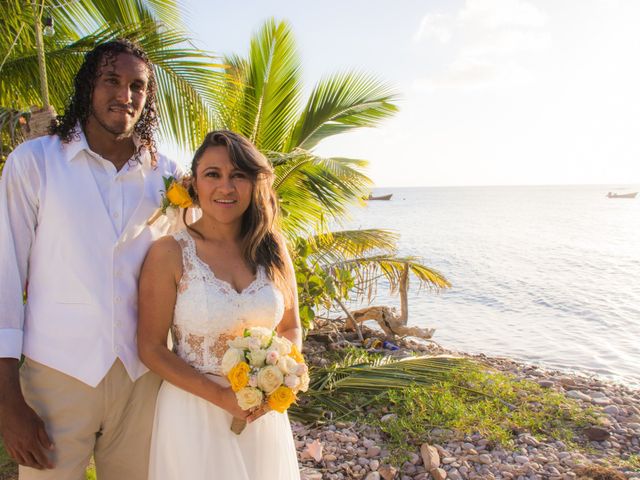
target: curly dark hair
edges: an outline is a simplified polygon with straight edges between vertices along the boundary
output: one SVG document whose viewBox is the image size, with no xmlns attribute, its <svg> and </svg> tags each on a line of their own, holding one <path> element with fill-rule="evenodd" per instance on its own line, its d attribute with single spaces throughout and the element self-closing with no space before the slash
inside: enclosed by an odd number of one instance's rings
<svg viewBox="0 0 640 480">
<path fill-rule="evenodd" d="M 114 63 L 118 55 L 122 53 L 130 54 L 143 61 L 147 65 L 149 77 L 146 102 L 140 117 L 134 127 L 134 131 L 140 139 L 140 147 L 132 160 L 139 161 L 142 147 L 146 148 L 151 153 L 152 165 L 156 165 L 156 146 L 154 136 L 158 123 L 156 104 L 156 95 L 157 85 L 152 64 L 143 49 L 136 43 L 127 39 L 117 39 L 99 45 L 85 54 L 84 61 L 77 73 L 74 80 L 74 92 L 70 98 L 63 115 L 58 115 L 48 131 L 52 135 L 57 135 L 66 143 L 79 136 L 76 128 L 78 121 L 83 127 L 92 112 L 92 97 L 96 80 L 101 74 L 103 68 Z"/>
</svg>

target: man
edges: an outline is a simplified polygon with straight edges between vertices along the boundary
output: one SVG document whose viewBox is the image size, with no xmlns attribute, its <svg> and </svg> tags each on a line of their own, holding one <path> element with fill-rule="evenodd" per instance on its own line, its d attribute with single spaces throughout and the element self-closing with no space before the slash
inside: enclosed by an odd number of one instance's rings
<svg viewBox="0 0 640 480">
<path fill-rule="evenodd" d="M 93 454 L 100 480 L 146 480 L 151 426 L 159 380 L 139 362 L 135 341 L 137 314 L 137 282 L 140 266 L 152 241 L 166 233 L 170 225 L 166 216 L 148 227 L 146 221 L 160 204 L 164 176 L 178 176 L 177 165 L 155 152 L 154 134 L 157 124 L 155 99 L 156 83 L 150 61 L 138 46 L 124 39 L 103 44 L 88 53 L 75 79 L 75 91 L 64 115 L 59 116 L 49 135 L 23 143 L 8 158 L 0 185 L 0 429 L 7 452 L 20 464 L 20 479 L 85 479 L 84 470 Z M 21 353 L 26 359 L 18 372 Z M 23 304 L 23 292 L 27 291 L 27 303 Z"/>
</svg>

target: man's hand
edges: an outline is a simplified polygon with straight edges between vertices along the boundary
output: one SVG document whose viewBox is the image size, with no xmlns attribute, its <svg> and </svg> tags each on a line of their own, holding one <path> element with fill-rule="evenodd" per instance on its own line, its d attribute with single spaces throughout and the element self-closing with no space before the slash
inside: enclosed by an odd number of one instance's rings
<svg viewBox="0 0 640 480">
<path fill-rule="evenodd" d="M 5 447 L 10 456 L 19 464 L 38 469 L 49 469 L 54 467 L 49 457 L 49 452 L 53 450 L 53 444 L 46 432 L 44 423 L 38 415 L 22 400 L 11 406 L 7 405 L 0 406 L 0 430 Z"/>
<path fill-rule="evenodd" d="M 32 408 L 28 406 L 23 397 L 21 391 L 18 370 L 18 360 L 11 358 L 0 358 L 0 433 L 6 449 L 10 456 L 21 465 L 39 469 L 53 468 L 53 464 L 49 458 L 49 454 L 53 449 L 53 445 L 46 432 L 44 423 Z"/>
</svg>

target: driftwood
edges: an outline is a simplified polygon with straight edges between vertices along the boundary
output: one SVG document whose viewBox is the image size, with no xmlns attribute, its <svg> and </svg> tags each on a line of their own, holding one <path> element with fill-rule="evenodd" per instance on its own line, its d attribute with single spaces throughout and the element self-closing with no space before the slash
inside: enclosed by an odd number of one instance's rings
<svg viewBox="0 0 640 480">
<path fill-rule="evenodd" d="M 430 339 L 436 329 L 430 328 L 410 327 L 405 324 L 395 308 L 386 306 L 373 306 L 351 312 L 353 317 L 358 324 L 368 320 L 375 320 L 387 336 L 413 336 L 425 339 Z M 345 326 L 346 330 L 354 330 L 355 326 L 354 322 L 347 318 Z"/>
<path fill-rule="evenodd" d="M 409 276 L 409 268 L 406 266 L 400 279 L 399 291 L 400 295 L 400 313 L 399 315 L 396 308 L 385 306 L 373 306 L 354 311 L 347 318 L 345 324 L 345 329 L 350 330 L 359 330 L 359 324 L 367 320 L 375 320 L 388 337 L 401 336 L 413 336 L 425 339 L 430 339 L 435 331 L 433 328 L 407 327 L 408 317 L 408 299 L 407 295 Z"/>
</svg>

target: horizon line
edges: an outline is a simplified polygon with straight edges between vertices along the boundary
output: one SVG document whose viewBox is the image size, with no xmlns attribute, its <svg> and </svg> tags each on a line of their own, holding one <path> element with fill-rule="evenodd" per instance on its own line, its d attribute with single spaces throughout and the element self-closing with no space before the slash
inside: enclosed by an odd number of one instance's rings
<svg viewBox="0 0 640 480">
<path fill-rule="evenodd" d="M 609 187 L 626 188 L 631 187 L 636 188 L 640 188 L 640 183 L 560 183 L 556 184 L 475 184 L 429 185 L 393 185 L 389 186 L 383 185 L 374 185 L 372 189 L 381 188 L 387 189 L 392 188 L 459 188 L 482 187 L 581 187 L 602 187 L 606 186 Z"/>
</svg>

